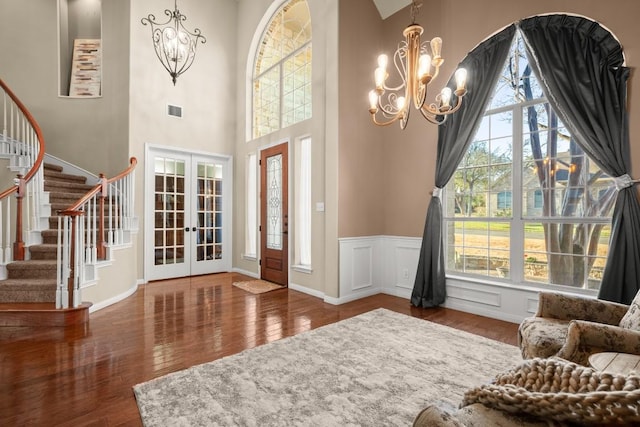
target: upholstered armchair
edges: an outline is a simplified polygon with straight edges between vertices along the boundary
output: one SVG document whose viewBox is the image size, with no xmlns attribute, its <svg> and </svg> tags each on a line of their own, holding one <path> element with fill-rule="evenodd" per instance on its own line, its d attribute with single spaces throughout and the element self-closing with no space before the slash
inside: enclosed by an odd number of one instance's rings
<svg viewBox="0 0 640 427">
<path fill-rule="evenodd" d="M 640 291 L 636 296 L 630 306 L 596 299 L 550 292 L 540 292 L 538 308 L 535 316 L 523 320 L 518 329 L 518 342 L 524 359 L 546 358 L 554 356 L 587 366 L 589 356 L 594 353 L 605 351 L 640 354 Z"/>
</svg>

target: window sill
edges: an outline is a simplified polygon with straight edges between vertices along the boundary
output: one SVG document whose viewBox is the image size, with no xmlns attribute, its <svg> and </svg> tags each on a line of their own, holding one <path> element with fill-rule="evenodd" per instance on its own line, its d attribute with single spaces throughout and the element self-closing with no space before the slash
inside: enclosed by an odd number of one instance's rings
<svg viewBox="0 0 640 427">
<path fill-rule="evenodd" d="M 254 254 L 242 254 L 242 258 L 249 261 L 257 261 L 257 256 Z"/>
<path fill-rule="evenodd" d="M 312 274 L 313 270 L 310 265 L 293 265 L 291 268 L 295 271 L 307 274 Z"/>
</svg>

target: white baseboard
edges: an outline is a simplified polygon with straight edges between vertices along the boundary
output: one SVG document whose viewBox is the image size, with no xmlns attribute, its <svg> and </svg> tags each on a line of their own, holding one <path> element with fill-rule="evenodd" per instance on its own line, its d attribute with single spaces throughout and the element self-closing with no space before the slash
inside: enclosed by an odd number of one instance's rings
<svg viewBox="0 0 640 427">
<path fill-rule="evenodd" d="M 132 295 L 137 291 L 138 285 L 137 283 L 134 283 L 132 287 L 120 294 L 106 300 L 101 301 L 93 305 L 89 309 L 89 314 L 94 312 L 121 301 L 128 297 Z"/>
<path fill-rule="evenodd" d="M 362 291 L 348 296 L 342 297 L 333 297 L 327 296 L 324 292 L 314 289 L 309 288 L 298 284 L 293 283 L 289 283 L 289 289 L 295 290 L 306 294 L 315 297 L 322 299 L 325 302 L 334 305 L 339 305 L 363 298 L 381 293 L 381 289 L 375 288 L 367 289 L 366 291 Z"/>
<path fill-rule="evenodd" d="M 293 283 L 289 283 L 288 288 L 294 290 L 322 299 L 325 299 L 325 294 L 321 291 L 320 291 L 313 289 L 297 284 Z"/>
<path fill-rule="evenodd" d="M 406 289 L 395 287 L 386 287 L 382 289 L 382 293 L 389 295 L 403 298 L 409 300 L 411 299 L 412 289 Z"/>
<path fill-rule="evenodd" d="M 378 288 L 371 288 L 359 292 L 350 294 L 351 295 L 336 298 L 324 296 L 324 301 L 333 305 L 339 305 L 343 304 L 363 298 L 370 296 L 376 295 L 382 293 L 382 289 Z"/>
<path fill-rule="evenodd" d="M 257 273 L 242 269 L 234 267 L 233 269 L 232 267 L 232 272 L 238 273 L 251 277 L 258 279 L 260 278 L 260 275 Z"/>
</svg>

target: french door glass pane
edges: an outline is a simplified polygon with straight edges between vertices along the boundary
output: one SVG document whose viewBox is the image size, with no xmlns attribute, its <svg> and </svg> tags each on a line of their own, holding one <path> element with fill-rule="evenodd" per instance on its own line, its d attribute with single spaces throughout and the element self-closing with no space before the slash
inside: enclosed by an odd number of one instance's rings
<svg viewBox="0 0 640 427">
<path fill-rule="evenodd" d="M 198 227 L 196 247 L 196 257 L 197 261 L 201 261 L 217 259 L 221 259 L 223 254 L 222 227 L 222 166 L 206 162 L 198 162 L 197 167 L 197 215 Z"/>
<path fill-rule="evenodd" d="M 183 229 L 184 195 L 184 174 L 185 168 L 184 161 L 167 158 L 157 157 L 155 161 L 155 204 L 154 261 L 155 265 L 172 264 L 179 264 L 184 262 L 184 233 Z"/>
</svg>

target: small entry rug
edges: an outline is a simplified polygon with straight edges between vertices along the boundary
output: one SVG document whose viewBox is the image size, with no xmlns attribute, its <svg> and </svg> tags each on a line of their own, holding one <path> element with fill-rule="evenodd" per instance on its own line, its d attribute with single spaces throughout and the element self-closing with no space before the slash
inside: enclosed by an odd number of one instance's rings
<svg viewBox="0 0 640 427">
<path fill-rule="evenodd" d="M 467 389 L 489 382 L 497 374 L 513 367 L 522 360 L 516 347 L 441 325 L 384 309 L 378 309 L 348 319 L 244 351 L 238 354 L 169 374 L 135 386 L 134 391 L 144 426 L 384 426 L 409 426 L 420 411 L 429 403 L 442 404 L 455 411 Z"/>
<path fill-rule="evenodd" d="M 263 280 L 249 280 L 251 281 L 233 282 L 233 286 L 240 288 L 253 294 L 259 294 L 267 292 L 278 289 L 282 289 L 285 287 L 280 285 L 270 282 Z"/>
</svg>

